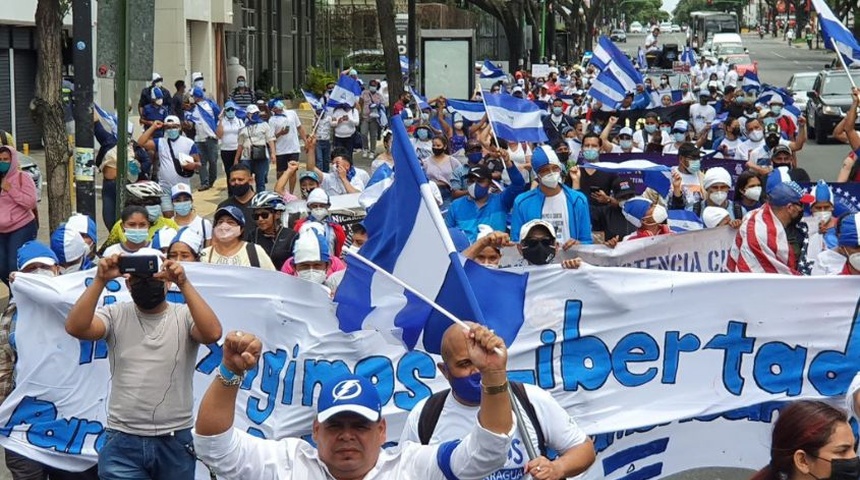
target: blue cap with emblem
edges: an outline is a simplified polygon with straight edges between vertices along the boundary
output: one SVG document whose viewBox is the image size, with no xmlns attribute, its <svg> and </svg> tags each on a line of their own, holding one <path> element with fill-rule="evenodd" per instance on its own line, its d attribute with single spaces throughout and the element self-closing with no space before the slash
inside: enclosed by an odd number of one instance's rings
<svg viewBox="0 0 860 480">
<path fill-rule="evenodd" d="M 349 412 L 357 414 L 372 422 L 380 421 L 382 407 L 378 392 L 374 384 L 367 378 L 356 375 L 345 375 L 324 383 L 317 403 L 318 409 L 317 418 L 318 422 L 325 422 L 336 414 Z"/>
</svg>

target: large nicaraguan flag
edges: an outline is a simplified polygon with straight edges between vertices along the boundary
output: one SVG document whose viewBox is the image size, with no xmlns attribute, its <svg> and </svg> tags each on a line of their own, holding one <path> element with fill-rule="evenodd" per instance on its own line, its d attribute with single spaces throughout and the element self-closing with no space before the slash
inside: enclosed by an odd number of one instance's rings
<svg viewBox="0 0 860 480">
<path fill-rule="evenodd" d="M 830 8 L 824 0 L 812 0 L 812 4 L 818 13 L 820 27 L 825 44 L 827 48 L 837 51 L 842 57 L 845 63 L 849 67 L 860 66 L 860 47 L 857 40 L 853 35 L 834 14 Z"/>
<path fill-rule="evenodd" d="M 492 124 L 495 134 L 508 141 L 527 142 L 547 142 L 547 137 L 542 122 L 542 112 L 539 106 L 528 100 L 521 99 L 505 94 L 492 94 L 486 93 L 484 97 L 488 118 Z"/>
</svg>

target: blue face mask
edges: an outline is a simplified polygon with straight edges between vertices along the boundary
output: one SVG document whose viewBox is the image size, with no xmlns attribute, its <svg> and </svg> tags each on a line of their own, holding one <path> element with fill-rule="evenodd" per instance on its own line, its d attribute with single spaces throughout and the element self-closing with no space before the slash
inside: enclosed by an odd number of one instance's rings
<svg viewBox="0 0 860 480">
<path fill-rule="evenodd" d="M 553 115 L 555 115 L 557 116 L 562 114 L 562 107 L 553 107 L 552 110 Z"/>
<path fill-rule="evenodd" d="M 423 141 L 427 139 L 429 135 L 428 131 L 425 129 L 419 129 L 416 133 L 418 139 Z"/>
<path fill-rule="evenodd" d="M 181 216 L 186 216 L 191 212 L 192 208 L 192 201 L 183 201 L 181 202 L 174 202 L 173 204 L 175 213 Z"/>
<path fill-rule="evenodd" d="M 252 113 L 251 120 L 256 123 L 257 123 L 261 122 L 261 118 L 259 113 L 254 113 L 253 115 Z"/>
<path fill-rule="evenodd" d="M 225 115 L 228 119 L 232 119 L 235 118 L 235 111 L 229 110 L 228 109 L 225 113 Z"/>
<path fill-rule="evenodd" d="M 145 207 L 147 212 L 148 220 L 151 222 L 155 222 L 162 214 L 162 210 L 160 205 L 150 205 Z"/>
<path fill-rule="evenodd" d="M 686 137 L 685 133 L 678 132 L 673 134 L 673 137 L 676 142 L 680 142 L 684 141 L 685 137 Z"/>
<path fill-rule="evenodd" d="M 0 174 L 4 174 L 8 172 L 9 171 L 11 166 L 11 162 L 0 162 Z"/>
<path fill-rule="evenodd" d="M 148 238 L 148 229 L 125 229 L 124 231 L 126 238 L 129 243 L 136 244 L 141 244 L 146 242 Z"/>
<path fill-rule="evenodd" d="M 593 161 L 597 159 L 599 155 L 599 150 L 597 149 L 592 148 L 582 149 L 582 154 L 584 159 L 589 161 Z"/>
<path fill-rule="evenodd" d="M 780 115 L 782 110 L 782 107 L 777 105 L 774 105 L 771 109 L 772 113 L 773 113 L 776 115 Z"/>
<path fill-rule="evenodd" d="M 179 138 L 180 134 L 181 133 L 179 129 L 168 129 L 166 133 L 167 138 L 171 140 L 175 140 Z"/>
<path fill-rule="evenodd" d="M 476 373 L 469 376 L 461 378 L 450 376 L 449 381 L 452 390 L 457 397 L 463 401 L 472 404 L 479 404 L 481 399 L 481 373 Z"/>
<path fill-rule="evenodd" d="M 669 128 L 671 127 L 661 127 L 660 129 L 662 132 L 669 133 L 671 129 Z"/>
<path fill-rule="evenodd" d="M 650 134 L 656 132 L 658 127 L 656 126 L 658 125 L 650 124 L 646 124 L 644 128 L 646 132 Z"/>
<path fill-rule="evenodd" d="M 476 182 L 468 186 L 467 190 L 470 195 L 476 200 L 480 200 L 484 198 L 488 195 L 489 191 L 489 186 L 484 186 Z"/>
<path fill-rule="evenodd" d="M 482 152 L 475 152 L 467 154 L 467 156 L 468 162 L 472 164 L 476 164 L 481 161 L 482 157 Z"/>
</svg>

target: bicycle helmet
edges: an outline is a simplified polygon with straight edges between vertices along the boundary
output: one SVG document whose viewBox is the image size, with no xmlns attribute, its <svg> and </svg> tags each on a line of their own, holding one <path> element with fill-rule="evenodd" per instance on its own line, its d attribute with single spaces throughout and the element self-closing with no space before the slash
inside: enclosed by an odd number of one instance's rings
<svg viewBox="0 0 860 480">
<path fill-rule="evenodd" d="M 157 182 L 148 180 L 126 185 L 126 189 L 129 194 L 135 198 L 141 200 L 153 198 L 159 198 L 163 195 L 163 191 L 161 187 Z"/>
<path fill-rule="evenodd" d="M 282 211 L 286 210 L 286 204 L 282 196 L 272 191 L 263 191 L 256 194 L 251 201 L 251 209 L 272 209 L 278 211 Z"/>
</svg>

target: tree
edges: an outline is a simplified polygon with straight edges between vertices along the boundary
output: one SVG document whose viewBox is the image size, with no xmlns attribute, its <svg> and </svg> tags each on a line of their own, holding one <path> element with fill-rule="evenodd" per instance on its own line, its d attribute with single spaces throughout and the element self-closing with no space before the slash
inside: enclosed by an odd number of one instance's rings
<svg viewBox="0 0 860 480">
<path fill-rule="evenodd" d="M 38 0 L 35 16 L 36 31 L 38 40 L 36 88 L 35 96 L 30 105 L 35 120 L 41 129 L 45 149 L 48 203 L 49 213 L 49 230 L 54 230 L 71 215 L 71 198 L 69 188 L 68 163 L 72 152 L 66 135 L 61 94 L 62 84 L 62 68 L 60 60 L 62 56 L 62 22 L 70 7 L 70 0 Z"/>
<path fill-rule="evenodd" d="M 404 89 L 399 58 L 400 57 L 396 38 L 396 32 L 394 28 L 395 22 L 395 13 L 393 0 L 376 0 L 378 24 L 385 62 L 385 69 L 388 86 L 389 98 L 388 112 L 393 112 L 394 103 L 399 99 L 400 94 Z"/>
<path fill-rule="evenodd" d="M 523 31 L 521 20 L 525 7 L 532 0 L 467 0 L 472 4 L 483 11 L 497 19 L 502 26 L 508 43 L 509 55 L 509 63 L 512 69 L 518 65 L 522 57 Z"/>
</svg>

